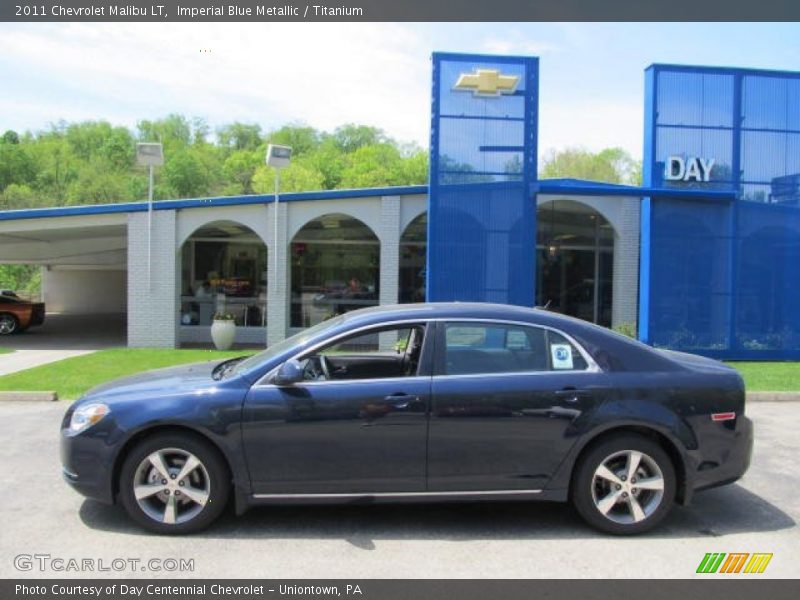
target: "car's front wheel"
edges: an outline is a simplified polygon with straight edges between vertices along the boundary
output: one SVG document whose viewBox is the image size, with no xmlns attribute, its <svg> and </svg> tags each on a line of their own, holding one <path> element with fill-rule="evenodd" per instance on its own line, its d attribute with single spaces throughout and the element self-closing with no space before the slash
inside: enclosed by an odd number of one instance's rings
<svg viewBox="0 0 800 600">
<path fill-rule="evenodd" d="M 660 445 L 645 437 L 632 434 L 620 434 L 606 439 L 592 447 L 582 458 L 576 469 L 572 489 L 573 504 L 584 520 L 597 529 L 611 534 L 635 534 L 650 530 L 664 519 L 674 503 L 676 484 L 675 470 L 670 458 Z"/>
<path fill-rule="evenodd" d="M 227 468 L 219 452 L 208 443 L 193 435 L 180 433 L 163 433 L 147 438 L 135 446 L 125 459 L 120 472 L 119 490 L 121 503 L 132 518 L 145 528 L 160 533 L 192 533 L 203 529 L 212 523 L 224 510 L 229 495 L 230 481 Z"/>
</svg>

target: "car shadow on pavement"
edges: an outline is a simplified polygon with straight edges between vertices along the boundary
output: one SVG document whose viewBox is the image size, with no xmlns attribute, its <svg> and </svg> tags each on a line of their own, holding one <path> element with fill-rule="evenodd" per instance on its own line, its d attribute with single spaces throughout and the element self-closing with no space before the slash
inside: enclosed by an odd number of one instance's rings
<svg viewBox="0 0 800 600">
<path fill-rule="evenodd" d="M 302 538 L 343 539 L 359 548 L 370 550 L 375 547 L 373 540 L 390 539 L 465 541 L 479 539 L 492 540 L 515 539 L 584 539 L 605 536 L 587 527 L 569 504 L 545 502 L 485 502 L 487 503 L 378 505 L 355 504 L 332 506 L 279 506 L 255 508 L 238 518 L 229 511 L 212 527 L 196 536 L 213 539 L 293 539 Z M 697 494 L 690 507 L 676 507 L 662 525 L 647 536 L 657 538 L 685 538 L 776 531 L 797 525 L 791 517 L 770 502 L 737 484 Z M 119 507 L 111 507 L 87 499 L 81 506 L 80 517 L 87 526 L 96 530 L 138 535 L 153 535 L 136 526 Z"/>
</svg>

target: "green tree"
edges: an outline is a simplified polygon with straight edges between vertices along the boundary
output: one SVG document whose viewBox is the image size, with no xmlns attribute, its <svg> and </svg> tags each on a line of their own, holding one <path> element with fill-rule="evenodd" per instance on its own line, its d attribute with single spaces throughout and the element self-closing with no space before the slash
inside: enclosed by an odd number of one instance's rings
<svg viewBox="0 0 800 600">
<path fill-rule="evenodd" d="M 100 204 L 115 203 L 136 200 L 130 194 L 129 180 L 130 176 L 125 172 L 114 169 L 108 161 L 103 159 L 98 159 L 91 162 L 82 164 L 78 169 L 76 177 L 69 183 L 65 199 L 67 205 Z"/>
<path fill-rule="evenodd" d="M 322 175 L 322 189 L 336 189 L 340 187 L 343 172 L 347 164 L 347 158 L 332 137 L 326 137 L 314 151 L 309 153 L 306 157 L 309 164 Z"/>
<path fill-rule="evenodd" d="M 63 205 L 66 199 L 69 184 L 77 177 L 80 163 L 79 158 L 74 155 L 71 147 L 61 132 L 54 129 L 38 138 L 36 143 L 29 145 L 36 170 L 36 178 L 34 188 L 42 193 L 42 206 L 53 205 Z"/>
<path fill-rule="evenodd" d="M 18 144 L 20 140 L 19 141 L 19 136 L 16 131 L 10 130 L 6 130 L 3 135 L 1 140 L 0 138 L 0 143 L 14 144 Z"/>
<path fill-rule="evenodd" d="M 252 151 L 258 149 L 263 142 L 263 136 L 260 125 L 235 122 L 218 128 L 217 135 L 218 143 L 224 148 L 236 151 L 240 151 L 247 150 Z"/>
<path fill-rule="evenodd" d="M 33 208 L 39 206 L 39 199 L 36 193 L 28 185 L 12 183 L 5 188 L 0 194 L 0 210 L 13 210 L 18 209 Z"/>
<path fill-rule="evenodd" d="M 323 186 L 323 175 L 311 165 L 302 161 L 293 161 L 289 167 L 281 170 L 280 177 L 280 192 L 296 192 L 320 190 Z M 253 176 L 253 188 L 256 193 L 267 194 L 274 194 L 275 170 L 267 165 L 260 165 Z"/>
<path fill-rule="evenodd" d="M 237 150 L 230 154 L 225 160 L 223 164 L 223 173 L 228 184 L 225 189 L 227 193 L 236 195 L 253 193 L 253 178 L 257 169 L 263 162 L 263 156 L 259 152 L 251 150 Z"/>
<path fill-rule="evenodd" d="M 386 136 L 383 131 L 377 128 L 369 126 L 350 124 L 346 124 L 335 129 L 332 137 L 337 146 L 345 153 L 351 153 L 364 146 L 385 143 L 390 141 Z"/>
<path fill-rule="evenodd" d="M 18 143 L 6 142 L 5 140 L 0 143 L 0 191 L 4 189 L 9 185 L 14 183 L 25 184 L 32 183 L 35 178 L 36 169 L 35 164 L 26 147 Z"/>
<path fill-rule="evenodd" d="M 422 185 L 427 183 L 429 178 L 429 157 L 427 151 L 418 150 L 403 160 L 402 168 L 403 174 L 402 185 Z"/>
<path fill-rule="evenodd" d="M 138 140 L 142 142 L 161 142 L 166 156 L 171 152 L 176 152 L 192 143 L 194 139 L 192 125 L 186 117 L 176 114 L 171 114 L 164 118 L 151 121 L 146 119 L 137 123 Z"/>
<path fill-rule="evenodd" d="M 206 159 L 196 148 L 184 148 L 177 151 L 166 160 L 163 169 L 164 180 L 177 198 L 198 197 L 207 195 L 211 187 L 212 179 Z"/>
<path fill-rule="evenodd" d="M 0 288 L 5 289 L 10 289 L 19 292 L 33 294 L 38 294 L 41 288 L 41 267 L 37 265 L 0 265 Z"/>
<path fill-rule="evenodd" d="M 320 134 L 316 129 L 302 125 L 286 125 L 270 133 L 267 137 L 269 143 L 291 146 L 293 150 L 293 156 L 297 157 L 302 156 L 318 148 L 321 142 L 321 138 Z"/>
<path fill-rule="evenodd" d="M 345 188 L 352 188 L 375 187 L 390 185 L 400 185 L 404 183 L 403 161 L 399 151 L 396 146 L 388 143 L 380 143 L 358 147 L 348 158 L 348 163 L 342 174 L 341 186 Z"/>
<path fill-rule="evenodd" d="M 637 184 L 636 178 L 641 176 L 641 169 L 638 163 L 624 150 L 620 148 L 609 148 L 596 153 L 583 148 L 569 148 L 559 151 L 552 151 L 545 157 L 540 174 L 540 178 L 574 178 L 613 183 L 620 183 Z"/>
</svg>

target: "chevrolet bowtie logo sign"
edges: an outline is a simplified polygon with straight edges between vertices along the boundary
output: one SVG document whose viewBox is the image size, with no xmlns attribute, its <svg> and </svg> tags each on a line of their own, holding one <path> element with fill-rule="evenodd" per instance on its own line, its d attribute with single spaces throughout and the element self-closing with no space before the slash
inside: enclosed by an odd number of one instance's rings
<svg viewBox="0 0 800 600">
<path fill-rule="evenodd" d="M 455 90 L 466 91 L 472 91 L 475 96 L 492 97 L 496 97 L 502 94 L 512 94 L 516 91 L 520 78 L 519 76 L 507 75 L 502 75 L 499 70 L 493 69 L 476 69 L 474 73 L 462 73 L 459 77 L 454 87 Z"/>
</svg>

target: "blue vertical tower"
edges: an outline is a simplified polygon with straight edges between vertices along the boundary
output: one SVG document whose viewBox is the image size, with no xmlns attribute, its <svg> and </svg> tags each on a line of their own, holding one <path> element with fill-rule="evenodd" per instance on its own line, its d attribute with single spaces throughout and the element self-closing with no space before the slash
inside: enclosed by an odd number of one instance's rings
<svg viewBox="0 0 800 600">
<path fill-rule="evenodd" d="M 654 345 L 730 359 L 800 359 L 800 187 L 800 73 L 673 65 L 652 65 L 646 72 L 645 142 L 643 172 L 644 186 L 658 191 L 642 202 L 639 334 L 642 340 Z M 689 165 L 710 164 L 708 173 L 690 172 Z M 678 198 L 678 193 L 690 190 L 697 193 L 697 199 Z"/>
<path fill-rule="evenodd" d="M 427 301 L 481 301 L 533 306 L 535 297 L 535 257 L 536 213 L 532 185 L 536 181 L 538 120 L 538 58 L 434 53 L 433 64 L 427 275 Z"/>
</svg>

